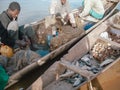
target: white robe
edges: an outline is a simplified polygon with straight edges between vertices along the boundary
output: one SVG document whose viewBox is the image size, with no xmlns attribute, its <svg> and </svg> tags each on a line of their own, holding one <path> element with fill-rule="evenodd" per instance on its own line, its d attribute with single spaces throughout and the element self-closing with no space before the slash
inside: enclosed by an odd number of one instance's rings
<svg viewBox="0 0 120 90">
<path fill-rule="evenodd" d="M 70 13 L 70 6 L 68 1 L 66 0 L 66 2 L 63 6 L 61 3 L 61 0 L 52 0 L 50 8 L 50 14 L 54 14 L 58 13 L 62 14 L 66 13 Z"/>
<path fill-rule="evenodd" d="M 90 10 L 92 9 L 93 10 L 97 13 L 100 14 L 104 14 L 105 11 L 104 8 L 103 4 L 101 0 L 84 0 L 84 8 L 82 12 L 82 13 L 79 14 L 80 17 L 84 17 L 90 14 Z"/>
<path fill-rule="evenodd" d="M 70 19 L 70 21 L 71 23 L 75 23 L 75 20 L 73 14 L 71 13 L 70 6 L 68 0 L 65 1 L 67 2 L 63 5 L 61 4 L 61 0 L 52 0 L 50 8 L 50 14 L 52 15 L 56 15 L 54 14 L 60 13 L 63 19 L 64 18 L 65 18 L 67 14 L 69 15 Z"/>
</svg>

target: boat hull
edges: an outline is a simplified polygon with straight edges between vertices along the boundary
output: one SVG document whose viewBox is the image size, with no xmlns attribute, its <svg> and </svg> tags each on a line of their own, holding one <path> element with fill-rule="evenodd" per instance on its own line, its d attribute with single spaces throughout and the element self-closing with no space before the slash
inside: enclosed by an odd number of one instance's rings
<svg viewBox="0 0 120 90">
<path fill-rule="evenodd" d="M 11 86 L 17 82 L 26 74 L 37 67 L 38 67 L 42 65 L 48 61 L 49 60 L 51 60 L 57 56 L 62 53 L 66 50 L 67 50 L 72 46 L 78 41 L 83 38 L 83 37 L 89 33 L 100 24 L 104 21 L 110 16 L 111 16 L 115 9 L 116 8 L 112 9 L 112 11 L 107 15 L 106 16 L 105 18 L 104 18 L 88 30 L 86 31 L 88 32 L 83 33 L 79 36 L 71 40 L 65 44 L 61 46 L 47 55 L 42 58 L 41 58 L 36 62 L 32 63 L 31 65 L 27 66 L 18 72 L 14 74 L 11 76 L 9 82 L 10 80 L 10 82 L 6 88 L 10 87 Z M 38 22 L 31 25 L 33 25 L 34 26 L 39 24 L 42 22 Z M 81 52 L 81 56 L 87 52 L 87 51 L 83 53 L 81 51 L 80 54 Z M 71 55 L 70 54 L 71 60 L 73 59 Z M 86 47 L 88 46 L 84 45 L 82 46 L 86 46 Z M 112 5 L 114 6 L 117 4 Z M 69 50 L 70 51 L 73 49 Z"/>
<path fill-rule="evenodd" d="M 77 90 L 75 89 L 80 90 L 119 90 L 120 87 L 119 86 L 120 82 L 118 78 L 120 77 L 120 69 L 119 65 L 120 61 L 120 58 L 117 58 L 114 62 L 110 64 L 105 68 L 101 71 L 91 78 L 90 78 L 78 86 L 76 87 L 74 87 L 68 83 L 60 79 L 59 78 L 58 76 L 65 72 L 65 70 L 66 68 L 72 70 L 77 73 L 82 73 L 75 67 L 71 67 L 71 65 L 63 63 L 60 62 L 64 61 L 71 62 L 78 60 L 84 55 L 92 51 L 90 51 L 97 40 L 101 40 L 105 42 L 105 43 L 109 43 L 114 46 L 120 49 L 120 44 L 115 43 L 111 41 L 107 40 L 103 38 L 100 38 L 100 34 L 108 29 L 108 20 L 107 20 L 101 24 L 96 28 L 93 30 L 87 35 L 83 38 L 69 50 L 68 49 L 68 53 L 63 56 L 60 60 L 56 62 L 42 75 L 30 86 L 27 90 L 46 90 Z M 81 74 L 84 76 L 85 76 L 85 74 Z M 40 83 L 42 84 L 39 84 Z"/>
</svg>

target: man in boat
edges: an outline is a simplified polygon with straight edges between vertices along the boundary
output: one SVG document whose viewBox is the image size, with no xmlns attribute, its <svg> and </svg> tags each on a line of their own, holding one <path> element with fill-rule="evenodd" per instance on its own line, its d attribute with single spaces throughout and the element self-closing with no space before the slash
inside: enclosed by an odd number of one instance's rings
<svg viewBox="0 0 120 90">
<path fill-rule="evenodd" d="M 96 22 L 101 19 L 103 18 L 105 12 L 103 4 L 101 0 L 83 0 L 82 5 L 84 7 L 82 11 L 79 15 L 81 18 L 85 18 L 87 20 L 91 20 L 92 21 L 94 17 L 94 21 Z"/>
<path fill-rule="evenodd" d="M 35 42 L 34 37 L 35 37 L 35 33 L 33 29 L 31 28 L 33 27 L 27 26 L 28 27 L 22 26 L 20 29 L 18 26 L 17 19 L 20 12 L 21 8 L 18 2 L 11 2 L 9 5 L 8 9 L 1 14 L 0 15 L 0 34 L 1 42 L 6 45 L 11 46 L 9 47 L 15 48 L 19 46 L 22 47 L 26 46 L 30 44 L 30 39 L 31 41 L 31 42 Z M 29 40 L 28 38 L 29 36 Z"/>
<path fill-rule="evenodd" d="M 20 14 L 20 8 L 21 10 L 19 3 L 15 2 L 11 2 L 13 3 L 10 3 L 9 8 L 1 14 L 0 15 L 0 36 L 2 44 L 6 44 L 3 46 L 7 46 L 5 45 L 12 47 L 12 48 L 16 48 L 16 44 L 24 47 L 25 46 L 29 44 L 30 42 L 28 38 L 26 37 L 32 38 L 32 40 L 34 39 L 34 35 L 35 35 L 32 29 L 30 28 L 32 27 L 23 26 L 25 27 L 20 27 L 20 29 L 18 28 L 17 19 L 19 12 Z M 8 75 L 11 75 L 16 72 L 20 70 L 26 66 L 34 62 L 35 62 L 40 59 L 40 55 L 39 55 L 36 53 L 30 50 L 22 50 L 18 51 L 13 55 L 15 56 L 10 57 L 8 57 L 4 54 L 10 53 L 9 50 L 5 50 L 7 51 L 3 54 L 2 53 L 1 46 L 0 49 L 0 90 L 4 90 L 4 88 L 6 85 L 8 81 L 9 77 Z M 19 38 L 19 34 L 23 36 L 22 37 L 20 36 Z M 23 32 L 24 33 L 19 33 L 19 32 Z M 3 59 L 6 58 L 5 60 Z M 6 72 L 7 70 L 7 74 Z M 20 31 L 21 30 L 23 31 Z M 21 38 L 23 39 L 20 39 Z M 8 59 L 9 58 L 9 61 Z"/>
<path fill-rule="evenodd" d="M 61 17 L 61 21 L 65 24 L 67 24 L 68 21 L 70 21 L 70 25 L 71 23 L 72 27 L 76 27 L 75 19 L 73 14 L 71 13 L 70 6 L 68 0 L 52 0 L 50 8 L 50 13 L 52 16 Z"/>
</svg>

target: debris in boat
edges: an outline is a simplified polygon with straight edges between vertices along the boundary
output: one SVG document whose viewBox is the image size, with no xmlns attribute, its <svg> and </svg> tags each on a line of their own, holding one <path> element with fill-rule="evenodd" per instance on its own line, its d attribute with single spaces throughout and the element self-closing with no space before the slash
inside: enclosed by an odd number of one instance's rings
<svg viewBox="0 0 120 90">
<path fill-rule="evenodd" d="M 100 66 L 103 67 L 113 62 L 115 60 L 111 59 L 107 59 L 101 63 Z"/>
<path fill-rule="evenodd" d="M 86 70 L 95 74 L 99 72 L 99 71 L 103 69 L 101 68 L 99 63 L 89 54 L 85 54 L 87 55 L 84 55 L 81 59 L 77 61 L 73 61 L 72 64 L 73 65 L 74 65 L 82 69 L 82 70 Z M 67 69 L 66 72 L 63 74 L 59 76 L 64 76 L 64 78 L 61 78 L 67 82 L 72 84 L 74 88 L 75 87 L 79 85 L 86 80 L 88 79 L 80 75 L 75 73 L 72 71 L 70 73 L 70 69 L 68 73 L 68 71 Z"/>
<path fill-rule="evenodd" d="M 67 82 L 72 84 L 74 88 L 75 87 L 79 85 L 86 80 L 85 78 L 78 74 L 75 74 L 69 78 L 67 78 L 63 79 Z"/>
<path fill-rule="evenodd" d="M 47 16 L 45 19 L 45 28 L 49 28 L 48 27 L 55 24 L 56 22 L 55 16 Z"/>
<path fill-rule="evenodd" d="M 66 73 L 59 76 L 59 78 L 64 78 L 69 77 L 75 74 L 73 71 L 68 71 L 70 72 L 66 72 Z"/>
<path fill-rule="evenodd" d="M 52 28 L 52 34 L 54 38 L 57 34 L 57 29 L 54 25 Z"/>
<path fill-rule="evenodd" d="M 88 71 L 92 71 L 95 75 L 96 74 L 103 69 L 99 66 L 97 68 L 96 66 L 92 66 L 89 70 L 88 68 Z"/>
<path fill-rule="evenodd" d="M 108 32 L 104 31 L 106 32 L 102 32 L 100 35 L 101 37 L 106 39 L 111 40 L 111 38 L 109 36 Z"/>
<path fill-rule="evenodd" d="M 77 28 L 82 29 L 83 29 L 83 32 L 84 30 L 83 27 L 84 29 L 84 20 L 79 18 L 76 14 L 75 19 L 75 20 Z"/>
<path fill-rule="evenodd" d="M 9 75 L 11 75 L 16 72 L 20 70 L 26 66 L 31 64 L 31 63 L 35 62 L 41 58 L 41 56 L 34 52 L 30 50 L 21 50 L 17 52 L 16 52 L 13 57 L 9 59 L 7 63 L 6 70 Z"/>
<path fill-rule="evenodd" d="M 46 31 L 47 31 L 45 27 L 45 25 L 46 24 L 42 23 L 36 27 L 35 30 L 37 31 L 35 31 L 37 38 L 37 42 L 38 44 L 42 44 L 46 43 L 46 34 L 47 36 Z M 50 27 L 48 29 L 52 29 Z M 49 31 L 50 31 L 51 30 L 49 30 Z"/>
<path fill-rule="evenodd" d="M 96 74 L 100 71 L 106 66 L 113 62 L 115 58 L 116 60 L 117 56 L 118 58 L 120 54 L 120 49 L 108 43 L 101 40 L 97 40 L 95 44 L 91 50 L 92 50 L 90 54 L 89 53 L 85 55 L 80 59 L 77 61 L 73 61 L 71 64 L 81 68 L 82 70 L 86 70 L 91 72 L 95 74 Z M 65 80 L 67 82 L 72 84 L 74 88 L 75 87 L 76 87 L 86 80 L 87 78 L 84 77 L 71 71 L 71 73 L 69 70 L 69 73 L 67 69 L 66 72 L 58 77 L 60 78 L 64 77 L 63 80 Z M 101 64 L 99 63 L 100 61 L 101 63 Z M 72 75 L 73 74 L 75 75 Z"/>
<path fill-rule="evenodd" d="M 116 28 L 120 29 L 120 11 L 119 13 L 109 20 L 110 25 Z"/>
<path fill-rule="evenodd" d="M 120 30 L 118 29 L 112 28 L 112 26 L 108 32 L 109 33 L 109 37 L 110 37 L 112 41 L 119 43 L 120 43 Z"/>
<path fill-rule="evenodd" d="M 73 87 L 74 87 L 78 86 L 81 82 L 80 78 L 75 78 L 75 83 L 74 81 Z"/>
<path fill-rule="evenodd" d="M 85 55 L 80 59 L 78 61 L 76 60 L 72 62 L 71 63 L 71 64 L 76 66 L 82 69 L 82 70 L 86 70 L 95 74 L 99 73 L 99 71 L 100 71 L 106 66 L 113 62 L 115 58 L 116 59 L 120 54 L 120 49 L 116 49 L 118 50 L 112 48 L 113 46 L 111 44 L 103 42 L 104 41 L 98 40 L 95 44 L 93 48 L 92 49 L 92 53 L 93 54 L 89 53 Z M 76 87 L 78 86 L 82 83 L 88 79 L 84 77 L 79 74 L 74 73 L 73 71 L 67 70 L 66 69 L 66 73 L 65 71 L 62 75 L 61 74 L 59 78 L 62 78 L 60 79 L 67 81 L 65 82 L 70 83 L 74 86 L 72 87 Z M 94 56 L 94 52 L 98 52 L 96 57 Z M 102 63 L 101 64 L 97 61 L 100 60 Z M 102 55 L 99 55 L 100 54 Z"/>
<path fill-rule="evenodd" d="M 62 22 L 60 20 L 56 20 L 56 23 L 53 24 L 49 26 L 47 25 L 48 26 L 46 29 L 46 25 L 47 21 L 46 23 L 47 18 L 44 23 L 42 23 L 39 25 L 33 28 L 37 31 L 35 31 L 37 38 L 37 43 L 39 44 L 43 44 L 47 43 L 50 47 L 51 52 L 52 51 L 56 49 L 67 42 L 76 37 L 82 34 L 84 31 L 82 28 L 74 28 L 69 25 L 67 25 L 63 26 Z M 48 23 L 50 22 L 51 24 L 50 20 Z"/>
<path fill-rule="evenodd" d="M 0 55 L 0 65 L 1 65 L 6 68 L 8 60 L 8 58 L 4 56 Z"/>
<path fill-rule="evenodd" d="M 51 40 L 50 45 L 51 51 L 55 50 L 56 49 L 67 42 L 76 37 L 80 35 L 82 35 L 80 34 L 84 31 L 77 28 L 73 28 L 70 26 L 62 26 L 60 30 L 61 32 L 60 34 L 58 31 L 59 34 L 53 38 Z"/>
<path fill-rule="evenodd" d="M 11 58 L 12 57 L 14 53 L 13 54 L 13 49 L 10 47 L 6 45 L 1 45 L 0 47 L 0 51 L 1 55 L 6 56 L 6 57 Z"/>
</svg>

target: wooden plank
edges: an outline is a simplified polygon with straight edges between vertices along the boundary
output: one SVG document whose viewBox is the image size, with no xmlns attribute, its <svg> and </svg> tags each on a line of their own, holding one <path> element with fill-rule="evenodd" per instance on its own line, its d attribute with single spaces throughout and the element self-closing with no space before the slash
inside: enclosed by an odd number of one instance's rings
<svg viewBox="0 0 120 90">
<path fill-rule="evenodd" d="M 114 62 L 112 63 L 101 72 L 97 77 L 92 80 L 91 79 L 91 83 L 94 89 L 97 90 L 119 90 L 120 88 L 120 65 L 119 67 L 120 63 L 120 58 L 119 58 Z M 79 89 L 78 87 L 75 89 L 80 90 L 88 90 L 88 87 L 89 83 L 85 82 L 87 83 L 82 84 L 84 85 L 79 86 Z"/>
<path fill-rule="evenodd" d="M 103 38 L 99 36 L 98 37 L 99 39 L 106 42 L 110 43 L 112 46 L 117 46 L 115 47 L 120 48 L 120 44 L 117 43 L 107 39 Z"/>
<path fill-rule="evenodd" d="M 74 65 L 71 65 L 70 62 L 65 61 L 61 61 L 60 64 L 67 68 L 68 69 L 69 69 L 75 72 L 76 73 L 80 74 L 81 75 L 89 80 L 90 78 L 94 77 L 95 73 L 94 75 L 93 73 L 86 70 L 81 69 L 81 68 Z"/>
</svg>

